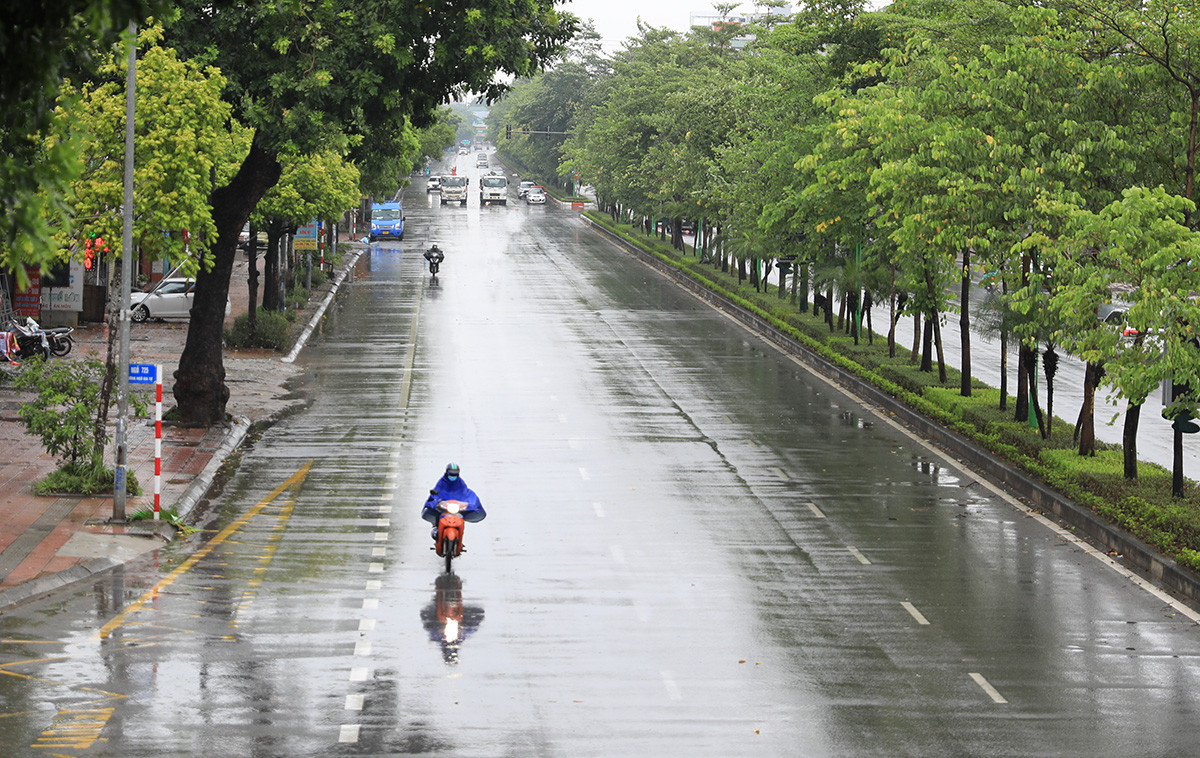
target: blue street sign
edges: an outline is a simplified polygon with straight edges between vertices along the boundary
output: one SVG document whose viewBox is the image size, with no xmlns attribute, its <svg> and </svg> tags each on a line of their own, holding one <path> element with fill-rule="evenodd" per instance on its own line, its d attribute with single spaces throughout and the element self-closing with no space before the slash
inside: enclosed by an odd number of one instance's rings
<svg viewBox="0 0 1200 758">
<path fill-rule="evenodd" d="M 151 384 L 156 383 L 156 368 L 154 364 L 129 364 L 129 383 L 144 383 Z"/>
</svg>

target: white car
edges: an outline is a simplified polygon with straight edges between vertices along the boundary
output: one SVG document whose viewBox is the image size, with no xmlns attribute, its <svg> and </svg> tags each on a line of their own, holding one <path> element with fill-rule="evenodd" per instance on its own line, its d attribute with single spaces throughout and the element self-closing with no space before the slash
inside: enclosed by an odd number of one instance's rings
<svg viewBox="0 0 1200 758">
<path fill-rule="evenodd" d="M 518 198 L 523 198 L 528 192 L 531 188 L 536 186 L 535 182 L 527 181 L 521 181 L 518 188 Z"/>
<path fill-rule="evenodd" d="M 441 180 L 440 176 L 430 176 L 427 181 L 427 192 L 433 192 L 440 191 L 441 185 Z"/>
<path fill-rule="evenodd" d="M 527 204 L 546 204 L 546 195 L 543 189 L 539 186 L 532 186 L 526 193 L 525 197 Z"/>
<path fill-rule="evenodd" d="M 180 318 L 189 318 L 194 296 L 194 279 L 171 277 L 154 282 L 144 291 L 131 294 L 131 317 L 134 322 L 144 322 L 149 319 Z M 225 316 L 231 313 L 231 304 L 227 297 Z"/>
</svg>

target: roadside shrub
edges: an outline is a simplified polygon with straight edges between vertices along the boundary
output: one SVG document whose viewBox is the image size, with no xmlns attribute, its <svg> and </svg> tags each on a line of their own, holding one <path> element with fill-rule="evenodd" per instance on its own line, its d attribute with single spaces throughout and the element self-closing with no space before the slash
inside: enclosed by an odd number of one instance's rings
<svg viewBox="0 0 1200 758">
<path fill-rule="evenodd" d="M 112 492 L 114 488 L 115 471 L 98 461 L 94 463 L 67 464 L 48 475 L 33 486 L 34 493 L 42 496 L 60 494 L 94 495 Z M 126 469 L 126 493 L 131 496 L 142 495 L 142 489 L 133 471 Z"/>
<path fill-rule="evenodd" d="M 49 362 L 36 359 L 25 361 L 13 382 L 15 389 L 36 392 L 36 399 L 21 405 L 19 417 L 28 432 L 40 437 L 45 451 L 59 460 L 60 468 L 33 486 L 36 494 L 66 493 L 91 494 L 112 491 L 114 483 L 114 472 L 103 464 L 104 447 L 111 437 L 107 434 L 99 444 L 95 438 L 95 425 L 100 409 L 101 383 L 105 370 L 104 364 L 94 359 Z M 143 415 L 146 410 L 145 400 L 135 393 L 129 393 L 130 406 L 134 415 Z M 127 493 L 141 494 L 132 472 L 128 472 Z"/>
<path fill-rule="evenodd" d="M 224 332 L 226 344 L 236 348 L 264 348 L 282 350 L 290 347 L 291 342 L 289 321 L 286 315 L 277 311 L 264 309 L 260 307 L 256 315 L 257 324 L 254 332 L 250 331 L 249 314 L 242 314 L 236 318 L 232 327 Z"/>
</svg>

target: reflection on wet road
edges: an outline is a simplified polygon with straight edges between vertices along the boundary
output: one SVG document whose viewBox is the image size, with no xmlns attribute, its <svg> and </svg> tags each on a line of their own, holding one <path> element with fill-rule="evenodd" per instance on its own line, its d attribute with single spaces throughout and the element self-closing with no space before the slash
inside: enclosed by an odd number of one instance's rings
<svg viewBox="0 0 1200 758">
<path fill-rule="evenodd" d="M 300 356 L 315 401 L 256 440 L 217 502 L 211 547 L 203 554 L 177 549 L 2 617 L 0 754 L 9 755 L 618 755 L 1172 755 L 1189 753 L 1200 736 L 1196 624 L 943 458 L 587 232 L 573 213 L 552 206 L 448 207 L 410 190 L 406 242 L 372 245 L 313 345 Z M 466 554 L 443 576 L 419 507 L 449 460 L 457 462 L 490 515 L 466 528 Z M 434 241 L 447 253 L 434 287 L 420 255 Z"/>
</svg>

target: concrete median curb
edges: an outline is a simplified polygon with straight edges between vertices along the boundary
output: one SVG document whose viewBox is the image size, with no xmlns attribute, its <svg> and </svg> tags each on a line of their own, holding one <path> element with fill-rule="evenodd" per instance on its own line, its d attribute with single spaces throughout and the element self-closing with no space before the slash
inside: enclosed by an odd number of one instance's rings
<svg viewBox="0 0 1200 758">
<path fill-rule="evenodd" d="M 1160 588 L 1179 596 L 1193 607 L 1200 607 L 1200 578 L 1140 540 L 1102 519 L 1092 512 L 1003 461 L 974 443 L 944 428 L 860 378 L 828 362 L 762 318 L 743 309 L 723 296 L 704 287 L 681 272 L 583 215 L 584 222 L 621 248 L 709 305 L 733 318 L 751 331 L 768 340 L 860 399 L 889 414 L 923 439 L 955 457 L 999 487 L 1027 503 L 1029 507 L 1050 514 L 1069 529 L 1107 552 L 1118 554 L 1124 566 Z"/>
</svg>

